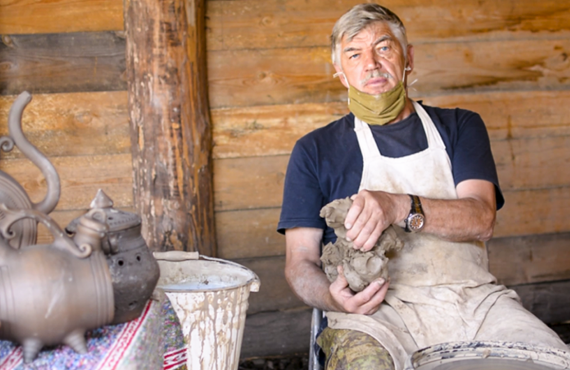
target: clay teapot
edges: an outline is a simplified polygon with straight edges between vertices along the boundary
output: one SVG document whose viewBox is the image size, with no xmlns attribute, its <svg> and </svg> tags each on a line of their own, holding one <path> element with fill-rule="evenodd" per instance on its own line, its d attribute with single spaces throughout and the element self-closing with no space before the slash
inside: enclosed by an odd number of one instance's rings
<svg viewBox="0 0 570 370">
<path fill-rule="evenodd" d="M 50 217 L 34 209 L 10 210 L 4 204 L 0 204 L 0 209 L 4 217 L 0 231 L 0 320 L 0 338 L 18 342 L 23 345 L 24 361 L 29 362 L 33 360 L 42 347 L 64 343 L 80 353 L 87 353 L 84 331 L 108 324 L 113 320 L 114 302 L 110 273 L 101 248 L 101 241 L 107 230 L 107 226 L 98 220 L 103 217 L 103 212 L 95 208 L 78 220 L 76 231 L 73 240 L 66 235 Z M 7 241 L 11 235 L 10 227 L 22 219 L 31 219 L 36 222 L 41 222 L 50 232 L 54 239 L 53 244 L 28 246 L 24 248 L 16 249 L 9 245 Z"/>
<path fill-rule="evenodd" d="M 33 203 L 19 183 L 7 173 L 0 171 L 0 203 L 4 204 L 11 209 L 32 209 L 48 215 L 56 207 L 60 196 L 60 182 L 59 177 L 54 167 L 46 157 L 24 137 L 21 125 L 23 110 L 31 100 L 31 95 L 27 92 L 22 92 L 15 100 L 9 112 L 8 123 L 9 135 L 0 137 L 0 148 L 7 152 L 12 150 L 15 146 L 41 170 L 47 184 L 47 192 L 45 197 L 40 203 Z M 32 218 L 25 218 L 12 225 L 9 244 L 15 248 L 35 244 L 37 235 L 37 224 Z M 0 218 L 0 228 L 5 221 Z"/>
<path fill-rule="evenodd" d="M 101 245 L 104 252 L 111 276 L 113 287 L 115 307 L 113 324 L 118 324 L 132 320 L 140 316 L 158 281 L 160 273 L 159 266 L 149 249 L 141 234 L 142 221 L 138 215 L 113 208 L 113 201 L 100 189 L 90 205 L 92 211 L 96 209 L 100 211 L 95 217 L 100 217 L 99 221 L 106 224 L 108 228 L 102 240 Z M 77 227 L 81 218 L 72 221 L 65 229 L 68 235 L 74 235 L 77 231 Z"/>
</svg>

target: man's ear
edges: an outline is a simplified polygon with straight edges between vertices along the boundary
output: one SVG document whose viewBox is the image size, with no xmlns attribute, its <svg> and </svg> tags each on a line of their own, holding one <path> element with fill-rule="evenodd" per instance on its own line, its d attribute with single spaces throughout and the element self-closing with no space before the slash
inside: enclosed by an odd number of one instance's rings
<svg viewBox="0 0 570 370">
<path fill-rule="evenodd" d="M 336 64 L 334 64 L 334 69 L 335 67 L 336 72 L 335 76 L 338 76 L 339 79 L 342 84 L 348 89 L 349 87 L 347 79 L 342 70 L 342 69 L 343 68 Z"/>
<path fill-rule="evenodd" d="M 413 71 L 414 67 L 414 50 L 413 45 L 409 44 L 407 47 L 407 65 L 405 66 L 406 70 L 406 75 L 408 75 Z"/>
</svg>

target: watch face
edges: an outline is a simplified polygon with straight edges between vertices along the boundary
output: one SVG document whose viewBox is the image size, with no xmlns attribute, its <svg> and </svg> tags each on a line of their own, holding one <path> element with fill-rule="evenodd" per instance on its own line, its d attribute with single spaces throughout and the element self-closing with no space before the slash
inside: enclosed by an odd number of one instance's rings
<svg viewBox="0 0 570 370">
<path fill-rule="evenodd" d="M 424 216 L 421 214 L 414 214 L 409 216 L 408 221 L 408 226 L 411 231 L 418 231 L 422 229 L 424 225 Z"/>
</svg>

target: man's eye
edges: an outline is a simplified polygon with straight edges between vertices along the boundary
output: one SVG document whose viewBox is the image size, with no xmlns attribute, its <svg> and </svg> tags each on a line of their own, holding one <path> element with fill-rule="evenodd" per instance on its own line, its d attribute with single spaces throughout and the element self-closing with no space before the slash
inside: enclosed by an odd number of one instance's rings
<svg viewBox="0 0 570 370">
<path fill-rule="evenodd" d="M 359 57 L 359 54 L 353 54 L 349 56 L 349 59 L 355 59 Z"/>
<path fill-rule="evenodd" d="M 388 52 L 390 50 L 389 46 L 381 46 L 377 48 L 378 52 L 383 53 Z"/>
</svg>

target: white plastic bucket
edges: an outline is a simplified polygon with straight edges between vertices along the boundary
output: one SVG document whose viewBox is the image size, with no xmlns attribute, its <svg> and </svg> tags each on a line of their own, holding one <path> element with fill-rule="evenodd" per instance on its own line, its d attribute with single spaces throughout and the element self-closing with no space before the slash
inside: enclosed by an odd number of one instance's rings
<svg viewBox="0 0 570 370">
<path fill-rule="evenodd" d="M 444 370 L 448 369 L 459 370 L 537 370 L 570 369 L 570 352 L 554 348 L 539 347 L 518 343 L 483 341 L 468 342 L 444 343 L 423 349 L 414 353 L 411 358 L 411 364 L 405 369 L 424 370 Z"/>
<path fill-rule="evenodd" d="M 245 267 L 230 261 L 202 256 L 198 259 L 198 253 L 171 251 L 154 253 L 160 268 L 160 277 L 158 285 L 167 295 L 180 321 L 187 349 L 187 369 L 214 370 L 236 370 L 238 367 L 250 291 L 257 292 L 261 283 L 255 273 Z"/>
</svg>

